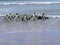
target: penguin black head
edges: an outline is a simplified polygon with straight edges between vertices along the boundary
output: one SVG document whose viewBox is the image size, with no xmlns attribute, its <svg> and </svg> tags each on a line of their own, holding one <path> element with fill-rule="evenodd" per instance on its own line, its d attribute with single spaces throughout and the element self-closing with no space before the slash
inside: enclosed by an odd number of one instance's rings
<svg viewBox="0 0 60 45">
<path fill-rule="evenodd" d="M 7 14 L 6 16 L 8 16 Z"/>
<path fill-rule="evenodd" d="M 42 14 L 45 15 L 45 13 Z"/>
<path fill-rule="evenodd" d="M 35 12 L 32 14 L 37 14 Z"/>
<path fill-rule="evenodd" d="M 15 14 L 18 15 L 18 13 Z"/>
</svg>

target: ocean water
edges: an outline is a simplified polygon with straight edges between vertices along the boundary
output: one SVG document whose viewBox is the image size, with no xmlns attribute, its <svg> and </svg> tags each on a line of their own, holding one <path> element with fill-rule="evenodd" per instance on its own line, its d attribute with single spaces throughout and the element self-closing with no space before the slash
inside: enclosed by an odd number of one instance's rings
<svg viewBox="0 0 60 45">
<path fill-rule="evenodd" d="M 0 0 L 0 45 L 60 45 L 60 0 Z M 50 18 L 46 20 L 42 20 L 30 21 L 32 20 L 26 21 L 20 21 L 22 20 L 18 21 L 13 21 L 5 22 L 3 19 L 5 18 L 1 16 L 5 16 L 7 14 L 12 13 L 12 15 L 16 15 L 14 14 L 19 13 L 19 15 L 22 14 L 26 14 L 24 13 L 31 14 L 34 12 L 35 12 L 39 15 L 42 15 L 43 12 L 47 13 L 46 14 L 46 16 L 50 17 Z"/>
<path fill-rule="evenodd" d="M 51 0 L 46 1 L 48 0 L 45 1 L 41 0 L 42 1 L 38 0 L 33 1 L 35 0 L 31 1 L 33 0 L 27 1 L 29 0 L 24 1 L 26 0 L 21 1 L 23 0 L 15 1 L 11 1 L 7 0 L 9 1 L 0 1 L 0 15 L 5 15 L 11 13 L 14 15 L 16 14 L 14 13 L 25 14 L 23 13 L 33 14 L 31 13 L 36 12 L 38 14 L 42 14 L 44 12 L 48 15 L 60 15 L 60 1 L 56 0 L 58 1 L 54 0 L 56 1 L 53 0 L 49 1 Z"/>
</svg>

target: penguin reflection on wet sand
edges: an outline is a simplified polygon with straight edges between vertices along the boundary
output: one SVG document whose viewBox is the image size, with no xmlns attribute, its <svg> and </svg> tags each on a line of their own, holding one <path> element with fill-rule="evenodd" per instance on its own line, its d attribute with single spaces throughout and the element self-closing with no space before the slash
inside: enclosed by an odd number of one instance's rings
<svg viewBox="0 0 60 45">
<path fill-rule="evenodd" d="M 27 15 L 28 14 L 24 14 L 22 18 L 22 21 L 27 21 L 28 20 Z"/>
</svg>

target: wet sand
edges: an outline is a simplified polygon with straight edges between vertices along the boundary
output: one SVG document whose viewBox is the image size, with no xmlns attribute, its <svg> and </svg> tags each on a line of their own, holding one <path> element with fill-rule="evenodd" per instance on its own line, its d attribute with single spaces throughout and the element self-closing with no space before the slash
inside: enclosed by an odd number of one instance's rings
<svg viewBox="0 0 60 45">
<path fill-rule="evenodd" d="M 60 28 L 60 18 L 52 18 L 44 20 L 39 20 L 33 21 L 35 20 L 30 21 L 32 20 L 24 21 L 19 20 L 21 21 L 12 21 L 6 22 L 4 21 L 0 22 L 0 33 L 8 33 L 12 32 L 10 33 L 17 32 L 29 32 L 34 31 L 32 32 L 37 31 L 53 31 L 58 30 L 59 32 Z"/>
<path fill-rule="evenodd" d="M 60 35 L 59 37 L 60 33 L 60 18 L 52 18 L 48 20 L 42 20 L 30 21 L 24 22 L 26 21 L 22 21 L 16 22 L 18 21 L 8 22 L 1 22 L 0 25 L 0 45 L 60 45 Z"/>
</svg>

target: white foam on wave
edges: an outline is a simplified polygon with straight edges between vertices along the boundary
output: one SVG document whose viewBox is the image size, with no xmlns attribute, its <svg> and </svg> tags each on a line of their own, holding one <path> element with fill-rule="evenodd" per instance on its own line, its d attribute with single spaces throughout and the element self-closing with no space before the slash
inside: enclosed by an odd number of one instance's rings
<svg viewBox="0 0 60 45">
<path fill-rule="evenodd" d="M 6 16 L 1 14 L 0 13 L 0 17 L 2 16 Z"/>
<path fill-rule="evenodd" d="M 60 15 L 46 15 L 46 17 L 58 18 L 60 18 Z"/>
<path fill-rule="evenodd" d="M 53 15 L 51 14 L 50 16 L 49 14 L 44 16 L 54 18 L 60 18 L 60 15 L 57 14 Z M 39 16 L 43 16 L 41 14 L 37 14 Z"/>
<path fill-rule="evenodd" d="M 3 3 L 4 2 L 0 3 L 1 4 L 5 5 L 9 5 L 16 4 L 23 5 L 32 4 L 30 5 L 35 4 L 60 4 L 60 2 L 5 2 Z"/>
</svg>

